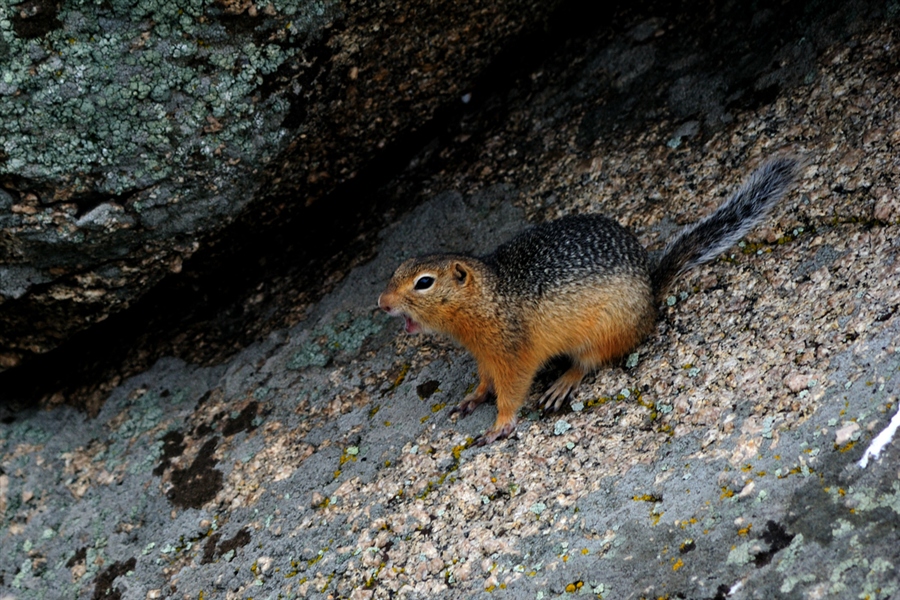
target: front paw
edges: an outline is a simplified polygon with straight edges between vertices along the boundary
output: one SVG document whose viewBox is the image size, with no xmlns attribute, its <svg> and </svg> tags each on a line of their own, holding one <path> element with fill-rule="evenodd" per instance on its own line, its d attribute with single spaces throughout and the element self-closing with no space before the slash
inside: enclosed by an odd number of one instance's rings
<svg viewBox="0 0 900 600">
<path fill-rule="evenodd" d="M 473 445 L 480 446 L 484 446 L 498 440 L 508 438 L 516 430 L 516 421 L 514 420 L 499 426 L 496 424 L 490 429 L 476 439 Z"/>
</svg>

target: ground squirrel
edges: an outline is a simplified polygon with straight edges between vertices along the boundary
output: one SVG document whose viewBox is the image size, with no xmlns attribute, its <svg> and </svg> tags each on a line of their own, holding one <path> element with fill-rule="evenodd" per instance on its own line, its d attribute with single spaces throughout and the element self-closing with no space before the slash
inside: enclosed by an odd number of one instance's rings
<svg viewBox="0 0 900 600">
<path fill-rule="evenodd" d="M 709 260 L 729 248 L 766 215 L 792 183 L 800 166 L 796 158 L 784 157 L 770 161 L 754 171 L 738 191 L 709 216 L 683 229 L 669 242 L 657 263 L 652 265 L 646 251 L 635 236 L 613 220 L 597 214 L 569 216 L 528 229 L 483 258 L 449 253 L 410 259 L 399 266 L 377 303 L 391 315 L 405 317 L 407 333 L 428 332 L 449 335 L 473 354 L 477 362 L 480 381 L 474 392 L 465 397 L 455 410 L 466 416 L 491 395 L 496 394 L 498 414 L 495 424 L 476 441 L 480 446 L 508 436 L 515 430 L 517 410 L 523 405 L 536 372 L 552 357 L 567 355 L 573 364 L 541 397 L 542 408 L 556 410 L 589 371 L 628 353 L 653 329 L 659 296 L 680 273 Z"/>
</svg>

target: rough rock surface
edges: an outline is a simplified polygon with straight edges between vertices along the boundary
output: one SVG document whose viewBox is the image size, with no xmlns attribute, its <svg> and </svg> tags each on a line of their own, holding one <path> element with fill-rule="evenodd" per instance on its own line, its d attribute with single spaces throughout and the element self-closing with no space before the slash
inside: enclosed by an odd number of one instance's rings
<svg viewBox="0 0 900 600">
<path fill-rule="evenodd" d="M 397 142 L 427 124 L 440 109 L 460 99 L 494 57 L 522 32 L 539 26 L 554 2 L 400 2 L 281 0 L 258 4 L 242 0 L 194 0 L 184 3 L 27 0 L 0 8 L 0 276 L 0 369 L 12 367 L 26 357 L 52 349 L 75 332 L 131 304 L 169 272 L 178 272 L 200 245 L 210 243 L 241 211 L 252 210 L 264 222 L 286 211 L 299 211 L 352 178 Z"/>
<path fill-rule="evenodd" d="M 199 366 L 169 356 L 117 386 L 94 418 L 65 406 L 0 412 L 0 597 L 191 598 L 542 598 L 578 596 L 608 598 L 892 598 L 900 594 L 900 439 L 895 438 L 864 469 L 857 463 L 900 406 L 900 202 L 900 83 L 897 17 L 888 4 L 839 4 L 813 14 L 798 2 L 763 9 L 733 6 L 715 17 L 729 36 L 688 9 L 671 14 L 642 5 L 611 15 L 609 30 L 578 38 L 466 119 L 447 145 L 418 159 L 434 167 L 417 192 L 431 199 L 383 231 L 376 258 L 353 270 L 294 327 L 278 330 L 217 365 Z M 653 250 L 677 227 L 711 211 L 758 162 L 786 147 L 807 156 L 803 179 L 767 222 L 725 256 L 684 276 L 672 287 L 655 332 L 630 359 L 600 371 L 575 392 L 570 410 L 546 418 L 525 409 L 516 438 L 479 449 L 468 444 L 494 420 L 490 404 L 461 421 L 448 413 L 475 381 L 474 361 L 441 339 L 407 336 L 374 308 L 374 299 L 395 266 L 410 254 L 444 250 L 484 252 L 532 221 L 574 212 L 603 211 L 628 225 Z"/>
</svg>

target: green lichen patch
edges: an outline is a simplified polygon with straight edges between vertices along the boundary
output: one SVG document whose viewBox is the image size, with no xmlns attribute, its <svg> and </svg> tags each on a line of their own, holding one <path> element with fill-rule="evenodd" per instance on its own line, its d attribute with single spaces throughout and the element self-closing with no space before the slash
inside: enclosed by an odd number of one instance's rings
<svg viewBox="0 0 900 600">
<path fill-rule="evenodd" d="M 366 339 L 378 333 L 384 329 L 387 319 L 381 315 L 371 316 L 366 315 L 354 318 L 350 313 L 345 312 L 337 315 L 333 321 L 314 330 L 309 336 L 309 340 L 300 347 L 286 365 L 288 369 L 297 370 L 312 366 L 322 367 L 328 365 L 337 355 L 351 356 L 359 351 Z"/>
<path fill-rule="evenodd" d="M 75 0 L 62 4 L 48 3 L 38 15 L 24 20 L 14 4 L 0 12 L 0 36 L 9 52 L 0 83 L 0 139 L 6 160 L 0 163 L 0 173 L 42 180 L 57 179 L 70 182 L 74 190 L 92 190 L 114 194 L 144 188 L 169 177 L 185 164 L 204 164 L 222 154 L 265 161 L 266 151 L 250 132 L 267 121 L 270 135 L 276 134 L 278 115 L 286 113 L 289 104 L 278 96 L 259 103 L 258 92 L 265 79 L 301 51 L 291 40 L 315 30 L 335 14 L 336 3 L 276 2 L 274 11 L 258 14 L 251 27 L 237 35 L 224 26 L 220 4 L 209 0 L 194 0 L 177 4 L 156 1 L 95 3 L 88 0 Z M 262 112 L 269 118 L 251 118 Z"/>
</svg>

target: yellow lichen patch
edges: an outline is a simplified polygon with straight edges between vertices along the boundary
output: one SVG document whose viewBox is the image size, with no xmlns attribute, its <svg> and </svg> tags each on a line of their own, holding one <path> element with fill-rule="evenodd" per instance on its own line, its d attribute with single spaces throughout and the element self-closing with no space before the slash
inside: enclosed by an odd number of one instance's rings
<svg viewBox="0 0 900 600">
<path fill-rule="evenodd" d="M 385 564 L 386 563 L 382 562 L 376 567 L 371 576 L 367 579 L 364 585 L 366 589 L 371 589 L 376 585 L 377 579 Z"/>
<path fill-rule="evenodd" d="M 651 494 L 645 494 L 641 495 L 637 495 L 633 496 L 633 501 L 655 502 L 654 503 L 663 501 L 661 500 L 663 499 L 659 496 Z"/>
<path fill-rule="evenodd" d="M 664 433 L 670 435 L 670 436 L 674 434 L 674 428 L 672 425 L 665 423 L 667 424 L 660 424 L 658 428 L 659 433 Z"/>
<path fill-rule="evenodd" d="M 327 590 L 336 574 L 337 573 L 332 573 L 327 576 L 326 581 L 324 585 L 320 590 L 321 593 L 323 593 Z"/>
<path fill-rule="evenodd" d="M 679 558 L 679 559 L 676 560 L 672 566 L 673 571 L 676 571 L 680 569 L 680 568 L 684 566 L 684 564 L 683 560 Z"/>
<path fill-rule="evenodd" d="M 395 389 L 403 382 L 411 367 L 409 363 L 402 365 L 398 374 L 393 381 L 391 389 Z"/>
<path fill-rule="evenodd" d="M 318 555 L 311 559 L 307 560 L 307 565 L 310 567 L 314 566 L 317 563 L 323 558 L 325 554 L 329 549 L 329 547 L 325 547 L 316 554 Z"/>
<path fill-rule="evenodd" d="M 834 448 L 840 452 L 842 453 L 846 452 L 851 449 L 855 446 L 856 442 L 855 440 L 852 440 L 843 446 L 839 446 L 835 444 Z"/>
<path fill-rule="evenodd" d="M 299 565 L 299 562 L 295 560 L 291 560 L 291 570 L 285 573 L 285 578 L 289 579 L 295 577 L 299 573 L 298 569 Z"/>
<path fill-rule="evenodd" d="M 589 407 L 599 406 L 607 403 L 613 399 L 605 395 L 597 398 L 591 399 L 586 402 L 586 406 Z"/>
<path fill-rule="evenodd" d="M 340 458 L 340 466 L 342 466 L 348 462 L 357 460 L 358 448 L 354 446 L 350 446 L 343 451 Z"/>
</svg>

